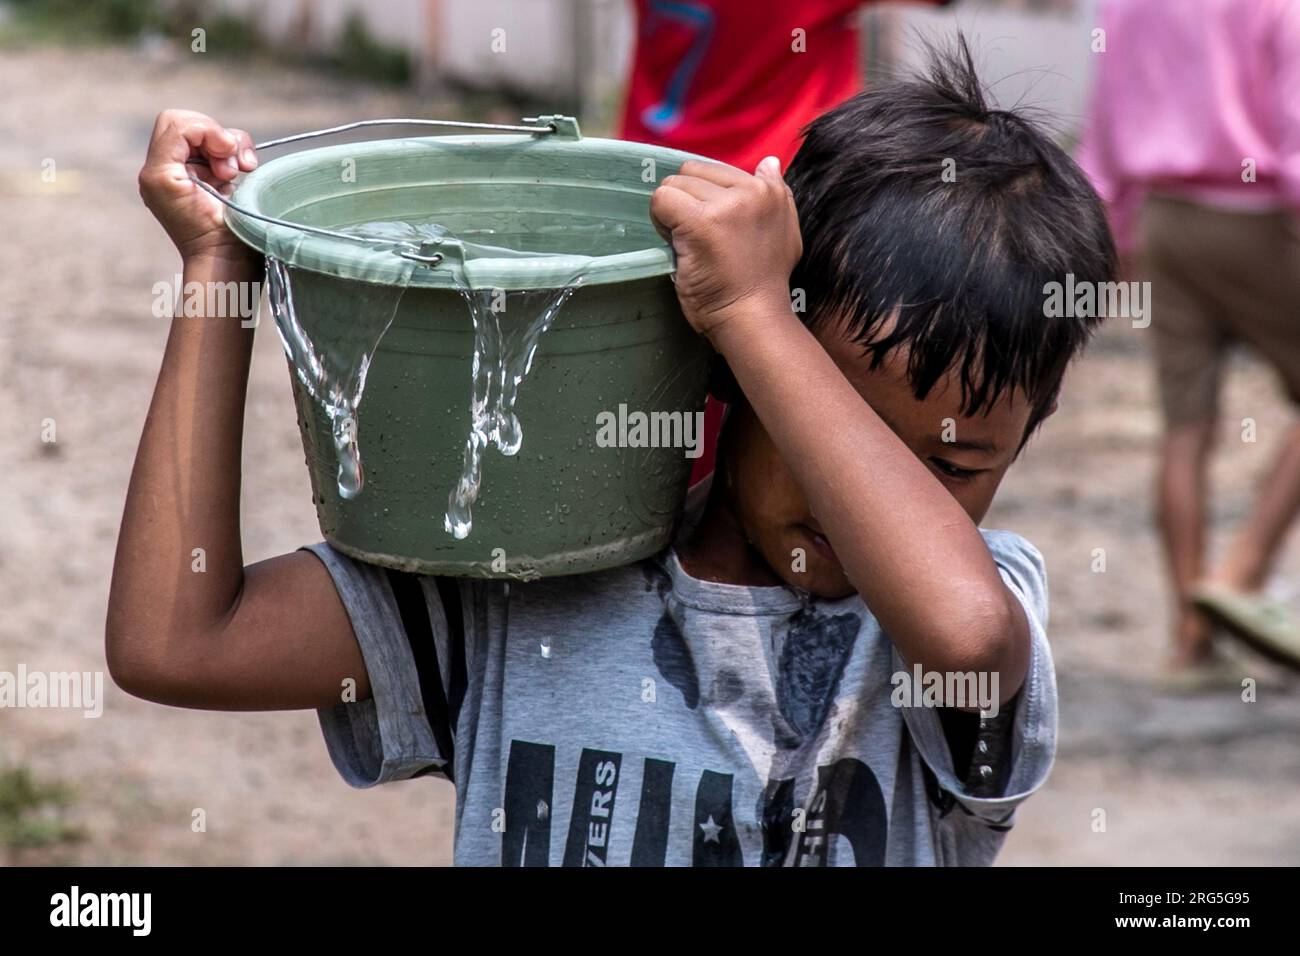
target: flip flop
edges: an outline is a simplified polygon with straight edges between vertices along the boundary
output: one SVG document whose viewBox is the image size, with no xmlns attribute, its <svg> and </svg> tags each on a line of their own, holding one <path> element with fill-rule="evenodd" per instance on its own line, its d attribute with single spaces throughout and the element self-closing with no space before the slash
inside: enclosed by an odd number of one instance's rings
<svg viewBox="0 0 1300 956">
<path fill-rule="evenodd" d="M 1192 601 L 1217 624 L 1257 652 L 1271 660 L 1300 672 L 1300 620 L 1285 606 L 1262 594 L 1245 593 L 1217 585 L 1202 585 L 1192 594 Z"/>
</svg>

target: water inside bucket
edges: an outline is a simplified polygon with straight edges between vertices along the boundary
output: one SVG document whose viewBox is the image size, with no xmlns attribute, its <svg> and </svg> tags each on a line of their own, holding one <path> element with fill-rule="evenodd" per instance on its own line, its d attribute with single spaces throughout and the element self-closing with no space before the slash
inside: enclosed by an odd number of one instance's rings
<svg viewBox="0 0 1300 956">
<path fill-rule="evenodd" d="M 350 225 L 340 231 L 397 242 L 457 240 L 465 246 L 468 262 L 478 258 L 544 258 L 562 255 L 588 257 L 616 255 L 664 245 L 664 241 L 648 220 L 629 220 L 572 212 L 511 210 L 493 211 L 479 209 L 472 212 L 451 212 L 440 215 L 437 219 L 377 220 Z"/>
</svg>

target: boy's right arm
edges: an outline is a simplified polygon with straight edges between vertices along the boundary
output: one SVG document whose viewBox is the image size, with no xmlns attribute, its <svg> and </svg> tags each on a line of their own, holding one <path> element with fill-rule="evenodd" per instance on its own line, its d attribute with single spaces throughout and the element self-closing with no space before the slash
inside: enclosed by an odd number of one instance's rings
<svg viewBox="0 0 1300 956">
<path fill-rule="evenodd" d="M 239 509 L 242 429 L 253 332 L 237 318 L 175 317 L 134 465 L 117 548 L 106 625 L 107 662 L 115 682 L 134 695 L 177 706 L 237 710 L 320 708 L 340 703 L 346 678 L 356 681 L 356 700 L 370 696 L 366 669 L 351 624 L 328 571 L 316 557 L 304 550 L 243 567 Z M 196 113 L 169 110 L 159 116 L 139 180 L 142 197 L 172 238 L 182 256 L 184 282 L 256 282 L 261 280 L 262 260 L 225 229 L 220 204 L 190 181 L 185 160 L 202 154 L 210 165 L 194 169 L 218 189 L 257 164 L 248 135 Z M 195 571 L 195 549 L 203 548 L 205 571 Z"/>
</svg>

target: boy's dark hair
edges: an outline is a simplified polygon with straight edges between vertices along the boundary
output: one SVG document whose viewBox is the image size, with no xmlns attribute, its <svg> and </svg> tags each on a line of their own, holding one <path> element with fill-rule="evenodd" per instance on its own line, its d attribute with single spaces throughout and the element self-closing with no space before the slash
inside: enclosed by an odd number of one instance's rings
<svg viewBox="0 0 1300 956">
<path fill-rule="evenodd" d="M 1117 257 L 1103 207 L 1082 170 L 1042 131 L 1017 112 L 990 108 L 964 37 L 950 50 L 931 49 L 928 76 L 878 86 L 849 100 L 812 122 L 787 174 L 799 213 L 805 252 L 791 278 L 792 288 L 804 290 L 807 323 L 843 322 L 852 338 L 866 346 L 873 370 L 896 346 L 910 347 L 908 376 L 917 398 L 922 400 L 949 368 L 959 368 L 964 415 L 988 411 L 1009 387 L 1025 389 L 1034 406 L 1024 439 L 1033 433 L 1054 404 L 1064 371 L 1099 322 L 1097 318 L 1047 318 L 1044 285 L 1072 273 L 1077 283 L 1112 281 Z M 897 310 L 899 319 L 887 335 L 880 335 L 882 324 Z"/>
</svg>

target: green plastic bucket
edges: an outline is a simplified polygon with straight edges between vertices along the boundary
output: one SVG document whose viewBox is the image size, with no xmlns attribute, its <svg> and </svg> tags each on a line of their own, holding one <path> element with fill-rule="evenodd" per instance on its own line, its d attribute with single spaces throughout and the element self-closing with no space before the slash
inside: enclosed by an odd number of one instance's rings
<svg viewBox="0 0 1300 956">
<path fill-rule="evenodd" d="M 359 334 L 360 316 L 390 309 L 392 318 L 369 362 L 354 424 L 365 484 L 352 498 L 341 493 L 336 420 L 290 362 L 299 422 L 322 534 L 334 547 L 361 560 L 420 573 L 521 579 L 592 571 L 640 560 L 669 543 L 684 497 L 692 461 L 684 447 L 598 441 L 599 424 L 621 413 L 678 413 L 697 421 L 705 399 L 711 350 L 684 320 L 673 291 L 671 251 L 650 225 L 647 202 L 659 179 L 676 171 L 688 154 L 652 146 L 580 136 L 572 119 L 543 116 L 544 129 L 518 135 L 440 136 L 352 143 L 302 151 L 266 162 L 242 180 L 228 203 L 227 222 L 240 239 L 282 264 L 298 315 L 323 317 L 311 329 L 315 346 L 326 349 Z M 447 528 L 448 497 L 460 478 L 470 423 L 475 329 L 464 286 L 535 301 L 524 293 L 563 288 L 582 276 L 538 341 L 514 407 L 524 437 L 515 455 L 483 450 L 481 481 L 469 536 L 458 539 Z M 437 221 L 454 237 L 436 244 L 368 245 L 330 234 L 381 221 Z"/>
</svg>

